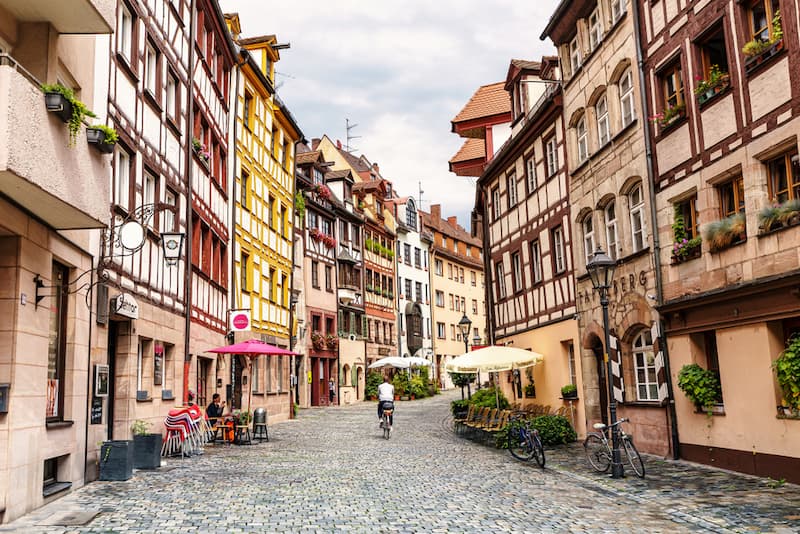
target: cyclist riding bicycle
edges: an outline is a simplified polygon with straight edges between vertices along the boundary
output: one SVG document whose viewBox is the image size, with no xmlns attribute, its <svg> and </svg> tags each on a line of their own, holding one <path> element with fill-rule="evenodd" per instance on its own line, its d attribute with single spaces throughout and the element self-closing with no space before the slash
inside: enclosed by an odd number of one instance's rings
<svg viewBox="0 0 800 534">
<path fill-rule="evenodd" d="M 387 409 L 393 407 L 394 393 L 394 386 L 389 381 L 388 376 L 384 376 L 384 382 L 378 386 L 378 417 L 379 421 L 382 420 L 385 403 L 388 403 Z M 393 412 L 389 417 L 390 428 L 393 423 Z"/>
</svg>

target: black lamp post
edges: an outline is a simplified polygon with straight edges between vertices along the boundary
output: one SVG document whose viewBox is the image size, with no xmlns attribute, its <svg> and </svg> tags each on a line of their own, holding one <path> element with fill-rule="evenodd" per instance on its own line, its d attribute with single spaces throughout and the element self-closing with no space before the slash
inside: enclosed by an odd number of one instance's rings
<svg viewBox="0 0 800 534">
<path fill-rule="evenodd" d="M 616 262 L 611 258 L 599 246 L 586 266 L 593 285 L 593 289 L 599 293 L 603 315 L 604 341 L 605 346 L 604 357 L 607 369 L 606 379 L 608 388 L 609 399 L 610 425 L 616 422 L 616 401 L 614 396 L 612 378 L 612 365 L 608 355 L 610 340 L 608 310 L 608 291 L 612 283 Z M 622 478 L 624 474 L 623 467 L 620 460 L 620 447 L 619 425 L 611 427 L 612 437 L 612 478 Z"/>
<path fill-rule="evenodd" d="M 458 326 L 461 332 L 465 347 L 465 353 L 469 352 L 468 351 L 468 337 L 471 329 L 472 321 L 466 316 L 465 312 L 462 317 L 458 323 Z M 471 398 L 470 384 L 468 381 L 467 385 L 468 393 L 468 398 Z"/>
</svg>

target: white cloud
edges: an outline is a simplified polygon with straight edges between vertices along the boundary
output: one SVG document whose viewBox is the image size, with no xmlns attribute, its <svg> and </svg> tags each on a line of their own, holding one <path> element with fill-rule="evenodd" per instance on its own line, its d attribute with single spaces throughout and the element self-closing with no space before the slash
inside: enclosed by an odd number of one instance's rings
<svg viewBox="0 0 800 534">
<path fill-rule="evenodd" d="M 552 45 L 538 39 L 558 0 L 409 0 L 391 3 L 362 0 L 338 0 L 334 2 L 265 2 L 261 0 L 221 0 L 223 11 L 239 11 L 244 37 L 276 33 L 279 42 L 291 42 L 291 49 L 281 51 L 281 61 L 277 64 L 279 92 L 309 139 L 327 134 L 334 139 L 345 139 L 345 118 L 359 125 L 352 134 L 362 136 L 353 143 L 369 160 L 379 162 L 382 174 L 393 182 L 400 195 L 417 195 L 418 181 L 423 181 L 424 199 L 442 204 L 443 214 L 455 214 L 466 228 L 474 199 L 474 182 L 448 172 L 448 161 L 464 141 L 450 132 L 450 121 L 480 85 L 503 80 L 511 58 L 535 59 L 554 52 Z"/>
</svg>

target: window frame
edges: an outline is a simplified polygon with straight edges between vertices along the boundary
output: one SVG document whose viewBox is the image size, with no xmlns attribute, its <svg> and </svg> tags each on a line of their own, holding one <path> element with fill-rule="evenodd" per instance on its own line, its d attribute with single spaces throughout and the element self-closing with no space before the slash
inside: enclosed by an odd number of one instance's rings
<svg viewBox="0 0 800 534">
<path fill-rule="evenodd" d="M 583 220 L 581 224 L 583 235 L 583 239 L 586 264 L 588 264 L 591 260 L 597 247 L 594 230 L 592 214 L 590 212 Z"/>
<path fill-rule="evenodd" d="M 65 421 L 65 402 L 64 402 L 67 377 L 66 357 L 67 347 L 69 308 L 69 267 L 54 260 L 51 265 L 51 278 L 50 283 L 53 293 L 52 299 L 53 305 L 49 307 L 50 313 L 48 335 L 48 358 L 46 392 L 50 393 L 49 380 L 57 380 L 55 399 L 53 399 L 53 412 L 48 411 L 49 405 L 46 409 L 45 416 L 46 422 Z M 60 283 L 54 278 L 61 277 Z"/>
<path fill-rule="evenodd" d="M 626 0 L 611 0 L 610 3 L 611 19 L 613 25 L 626 13 Z"/>
<path fill-rule="evenodd" d="M 114 158 L 115 162 L 114 169 L 114 204 L 127 212 L 130 211 L 130 202 L 134 195 L 131 194 L 131 189 L 135 180 L 132 180 L 133 160 L 131 153 L 119 144 L 117 144 Z M 124 169 L 124 174 L 120 171 Z"/>
<path fill-rule="evenodd" d="M 569 41 L 568 47 L 568 51 L 570 62 L 571 72 L 573 75 L 579 70 L 581 66 L 582 56 L 579 43 L 578 35 L 576 34 L 573 39 Z"/>
<path fill-rule="evenodd" d="M 658 76 L 662 93 L 662 111 L 678 106 L 685 103 L 685 98 L 680 57 L 677 57 L 674 61 L 664 68 L 659 71 Z"/>
<path fill-rule="evenodd" d="M 739 175 L 716 185 L 716 189 L 719 200 L 719 212 L 721 217 L 725 218 L 736 214 L 745 212 L 745 201 L 743 179 L 743 175 Z M 728 206 L 729 199 L 728 194 L 733 201 L 733 206 Z"/>
<path fill-rule="evenodd" d="M 657 371 L 655 361 L 655 355 L 650 330 L 645 327 L 636 335 L 631 343 L 631 357 L 633 361 L 634 379 L 637 401 L 644 402 L 659 402 Z M 644 387 L 645 395 L 641 394 Z M 642 370 L 642 376 L 639 375 Z"/>
<path fill-rule="evenodd" d="M 497 221 L 500 217 L 501 212 L 500 197 L 499 186 L 496 186 L 491 189 L 492 195 L 492 206 L 493 220 Z"/>
<path fill-rule="evenodd" d="M 746 8 L 746 16 L 747 26 L 749 30 L 748 40 L 754 40 L 765 42 L 771 42 L 774 38 L 773 26 L 772 22 L 775 14 L 773 3 L 778 4 L 778 11 L 780 7 L 778 0 L 754 0 L 747 3 Z M 758 29 L 758 33 L 756 30 L 754 16 L 754 5 L 761 4 L 764 8 L 766 26 Z M 767 34 L 765 40 L 763 35 L 765 30 Z"/>
<path fill-rule="evenodd" d="M 599 4 L 591 14 L 587 17 L 587 22 L 589 34 L 590 50 L 594 51 L 601 43 L 603 38 L 603 29 L 602 18 L 600 13 Z"/>
<path fill-rule="evenodd" d="M 564 231 L 562 226 L 558 225 L 552 229 L 553 253 L 553 265 L 555 274 L 560 274 L 566 272 L 566 259 L 565 254 Z"/>
<path fill-rule="evenodd" d="M 527 186 L 528 190 L 528 195 L 532 193 L 538 188 L 536 172 L 535 154 L 531 152 L 530 156 L 525 159 L 526 181 Z"/>
<path fill-rule="evenodd" d="M 559 164 L 558 157 L 558 150 L 557 141 L 555 133 L 553 133 L 545 139 L 546 155 L 545 154 L 546 162 L 547 178 L 554 176 L 558 171 Z"/>
<path fill-rule="evenodd" d="M 530 243 L 531 253 L 531 267 L 533 283 L 535 284 L 543 282 L 543 276 L 541 250 L 540 242 L 537 238 Z"/>
<path fill-rule="evenodd" d="M 519 250 L 511 254 L 512 274 L 512 286 L 515 294 L 522 292 L 524 285 L 521 254 Z"/>
<path fill-rule="evenodd" d="M 606 232 L 606 238 L 607 242 L 608 254 L 613 260 L 618 260 L 619 251 L 619 245 L 618 220 L 616 213 L 616 200 L 612 200 L 603 208 L 604 218 L 604 224 Z M 613 207 L 613 219 L 609 219 L 609 212 Z"/>
<path fill-rule="evenodd" d="M 647 248 L 647 229 L 644 211 L 645 203 L 642 184 L 638 183 L 628 193 L 630 222 L 631 226 L 631 234 L 632 250 L 634 253 Z M 634 204 L 633 200 L 634 194 L 638 191 L 639 197 L 639 202 Z M 637 234 L 639 234 L 641 239 L 641 246 L 637 246 Z M 639 230 L 637 233 L 635 221 L 638 219 L 639 225 Z"/>
<path fill-rule="evenodd" d="M 636 121 L 636 114 L 633 89 L 634 85 L 633 78 L 632 69 L 628 68 L 622 75 L 618 83 L 619 92 L 621 123 L 624 128 Z M 629 119 L 626 121 L 626 110 L 630 111 Z M 627 80 L 627 84 L 623 83 Z"/>
<path fill-rule="evenodd" d="M 517 205 L 518 201 L 517 189 L 516 174 L 513 172 L 506 177 L 506 181 L 508 201 L 508 210 Z"/>
<path fill-rule="evenodd" d="M 768 194 L 771 201 L 782 203 L 786 201 L 800 199 L 800 156 L 796 147 L 765 162 L 767 169 Z M 778 190 L 775 182 L 778 178 L 776 174 L 778 164 L 782 164 L 786 188 Z M 780 199 L 784 191 L 786 198 Z"/>
<path fill-rule="evenodd" d="M 577 122 L 575 127 L 576 135 L 577 147 L 578 163 L 581 163 L 587 160 L 589 155 L 588 134 L 588 129 L 586 125 L 586 117 L 584 114 Z"/>
<path fill-rule="evenodd" d="M 604 93 L 597 101 L 595 105 L 595 110 L 598 138 L 598 144 L 600 148 L 610 142 L 611 134 L 608 112 L 608 103 L 606 95 Z"/>
<path fill-rule="evenodd" d="M 498 300 L 507 298 L 507 291 L 504 276 L 504 268 L 503 263 L 504 262 L 500 261 L 495 263 L 496 287 Z"/>
<path fill-rule="evenodd" d="M 675 203 L 675 209 L 679 211 L 684 221 L 684 227 L 686 234 L 686 238 L 690 240 L 700 235 L 697 217 L 697 208 L 696 210 L 697 194 Z"/>
</svg>

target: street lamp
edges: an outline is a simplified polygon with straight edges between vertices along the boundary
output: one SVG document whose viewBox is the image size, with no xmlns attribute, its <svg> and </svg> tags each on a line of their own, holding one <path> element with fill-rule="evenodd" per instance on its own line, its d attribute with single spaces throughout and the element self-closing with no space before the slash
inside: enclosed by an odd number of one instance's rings
<svg viewBox="0 0 800 534">
<path fill-rule="evenodd" d="M 612 366 L 608 353 L 610 343 L 608 309 L 608 291 L 612 283 L 616 262 L 611 258 L 599 246 L 586 266 L 592 282 L 593 289 L 599 293 L 603 315 L 604 341 L 605 345 L 604 358 L 607 368 L 607 374 L 606 378 L 608 389 L 609 398 L 610 426 L 616 421 L 616 401 L 614 395 L 612 379 Z M 612 478 L 622 478 L 624 474 L 623 467 L 620 460 L 620 447 L 619 425 L 611 427 L 612 437 Z"/>
<path fill-rule="evenodd" d="M 467 317 L 465 311 L 463 315 L 458 324 L 458 326 L 461 332 L 465 347 L 465 353 L 469 352 L 468 351 L 468 337 L 471 329 L 472 321 Z M 468 398 L 471 398 L 470 384 L 471 383 L 467 382 Z M 462 392 L 463 395 L 463 389 Z"/>
</svg>

